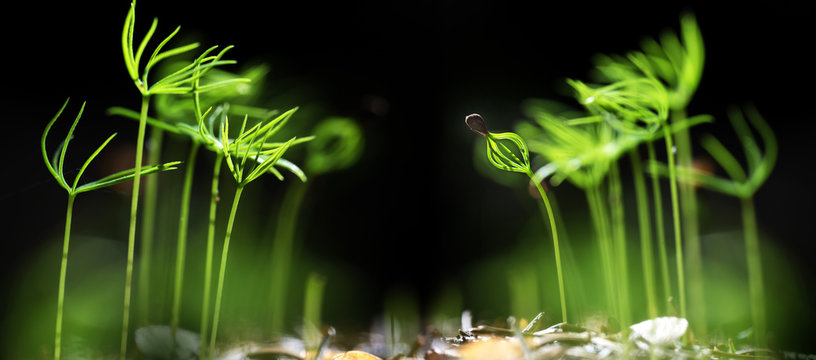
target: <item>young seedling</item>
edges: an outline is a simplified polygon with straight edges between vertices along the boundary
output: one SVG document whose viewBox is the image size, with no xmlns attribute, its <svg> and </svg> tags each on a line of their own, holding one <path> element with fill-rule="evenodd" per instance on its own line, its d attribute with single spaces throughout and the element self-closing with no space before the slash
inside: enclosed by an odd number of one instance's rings
<svg viewBox="0 0 816 360">
<path fill-rule="evenodd" d="M 212 276 L 212 270 L 217 202 L 219 195 L 218 187 L 220 171 L 223 160 L 223 141 L 219 132 L 215 132 L 216 123 L 223 123 L 232 106 L 225 104 L 209 109 L 199 117 L 198 126 L 191 126 L 183 122 L 178 122 L 173 124 L 150 117 L 146 117 L 146 122 L 155 129 L 161 129 L 165 132 L 181 136 L 189 137 L 194 147 L 202 147 L 217 154 L 213 167 L 208 224 L 208 232 L 205 259 L 204 284 L 202 299 L 201 327 L 202 347 L 199 354 L 206 354 L 207 348 L 205 338 L 209 328 L 210 305 Z M 173 307 L 177 309 L 180 303 L 181 293 L 181 267 L 183 267 L 183 254 L 180 259 L 178 253 L 186 252 L 183 242 L 182 233 L 187 226 L 180 223 L 179 230 L 179 240 L 177 254 Z M 281 157 L 268 171 L 282 180 L 282 175 L 275 167 L 279 167 L 292 173 L 305 182 L 306 178 L 304 173 L 298 166 Z M 139 113 L 120 107 L 113 107 L 108 110 L 109 114 L 119 115 L 139 121 Z M 257 108 L 252 108 L 254 113 L 263 115 L 262 119 L 276 112 L 272 110 Z M 312 136 L 295 139 L 291 145 L 295 145 L 312 140 Z M 189 173 L 185 173 L 185 189 L 182 196 L 189 191 L 188 186 L 192 183 L 187 179 Z M 174 310 L 170 323 L 177 324 L 178 309 Z M 277 143 L 267 143 L 262 146 L 268 150 L 281 144 Z M 261 154 L 257 160 L 250 155 L 250 159 L 254 162 L 266 160 L 266 155 Z M 182 200 L 182 217 L 186 212 L 184 208 L 189 206 L 189 201 Z M 238 156 L 237 147 L 229 149 L 233 156 Z"/>
<path fill-rule="evenodd" d="M 176 330 L 179 325 L 180 309 L 182 293 L 184 268 L 186 251 L 187 226 L 189 218 L 190 199 L 195 160 L 200 146 L 203 139 L 196 132 L 188 132 L 191 138 L 191 145 L 188 156 L 188 167 L 185 172 L 184 183 L 182 192 L 177 245 L 173 301 L 173 305 L 171 313 L 171 333 L 174 345 L 176 340 Z M 201 111 L 201 78 L 197 78 L 191 83 L 192 101 L 192 109 L 196 120 L 201 121 L 204 116 Z M 235 84 L 249 79 L 223 75 L 218 83 L 227 84 Z M 221 163 L 220 156 L 216 156 L 215 166 L 220 167 Z M 217 173 L 214 173 L 215 188 L 217 192 Z M 229 87 L 222 86 L 217 92 L 222 92 Z M 209 297 L 209 282 L 205 287 Z M 206 314 L 207 306 L 201 311 Z M 202 317 L 202 326 L 206 325 Z M 178 126 L 183 127 L 180 123 Z M 212 249 L 211 245 L 208 250 Z"/>
<path fill-rule="evenodd" d="M 528 115 L 534 119 L 538 126 L 527 123 L 521 123 L 517 129 L 530 140 L 530 150 L 544 156 L 549 163 L 536 171 L 535 176 L 540 179 L 551 177 L 551 182 L 557 184 L 566 179 L 585 190 L 593 223 L 598 234 L 603 272 L 609 306 L 616 311 L 620 320 L 626 322 L 630 312 L 627 278 L 627 262 L 622 203 L 611 199 L 621 199 L 621 184 L 617 169 L 617 161 L 626 151 L 634 155 L 639 144 L 652 142 L 661 137 L 662 132 L 674 133 L 680 129 L 710 120 L 709 117 L 694 117 L 675 124 L 665 124 L 668 111 L 666 91 L 660 83 L 652 79 L 638 78 L 602 86 L 593 86 L 574 80 L 569 81 L 576 91 L 577 98 L 589 113 L 559 110 L 552 111 L 563 106 L 550 102 L 531 102 L 527 108 Z M 644 268 L 651 268 L 650 240 L 641 238 Z M 603 200 L 601 185 L 604 180 L 608 180 L 610 200 L 608 204 Z M 647 299 L 655 299 L 653 282 L 646 276 Z M 640 205 L 641 222 L 648 222 L 644 207 Z M 642 204 L 645 198 L 645 190 L 641 189 L 638 194 Z"/>
<path fill-rule="evenodd" d="M 666 91 L 662 84 L 653 79 L 644 77 L 632 77 L 598 87 L 589 86 L 580 81 L 570 80 L 569 82 L 576 91 L 576 97 L 590 113 L 599 116 L 622 136 L 654 134 L 665 125 L 668 114 L 668 101 Z M 628 323 L 630 314 L 629 305 L 629 290 L 626 252 L 627 254 L 625 227 L 623 216 L 622 190 L 618 165 L 618 155 L 609 160 L 609 172 L 607 178 L 609 186 L 610 211 L 617 271 L 617 282 L 618 302 L 621 322 Z M 651 273 L 651 262 L 650 241 L 641 236 L 641 251 L 643 255 L 644 273 Z M 645 280 L 648 306 L 651 313 L 656 315 L 656 299 L 652 280 L 646 275 Z M 648 213 L 639 205 L 640 223 L 648 222 Z M 636 195 L 642 200 L 637 203 L 642 206 L 644 195 L 642 191 Z M 636 145 L 627 150 L 631 154 L 636 154 Z M 636 172 L 634 176 L 642 181 L 642 175 Z"/>
<path fill-rule="evenodd" d="M 505 171 L 522 173 L 528 176 L 536 187 L 546 208 L 552 234 L 558 280 L 562 320 L 567 323 L 567 310 L 559 244 L 557 227 L 549 200 L 541 184 L 541 180 L 536 178 L 530 167 L 529 152 L 526 145 L 519 135 L 511 132 L 495 133 L 490 132 L 482 116 L 478 114 L 470 114 L 465 119 L 465 123 L 472 131 L 485 138 L 488 159 L 493 166 Z M 500 141 L 507 140 L 513 143 L 521 155 L 521 160 L 516 154 Z"/>
<path fill-rule="evenodd" d="M 666 88 L 672 125 L 686 120 L 686 108 L 700 83 L 704 65 L 705 54 L 702 36 L 694 16 L 686 13 L 681 19 L 681 37 L 669 31 L 660 36 L 660 41 L 648 38 L 642 45 L 642 51 L 631 52 L 625 57 L 600 56 L 596 68 L 601 77 L 613 81 L 621 81 L 645 77 L 661 82 Z M 681 316 L 686 317 L 686 300 L 681 235 L 684 235 L 687 258 L 685 262 L 690 281 L 688 287 L 692 310 L 692 322 L 698 335 L 704 335 L 706 330 L 705 304 L 703 300 L 702 277 L 702 261 L 700 249 L 697 215 L 697 205 L 694 187 L 687 183 L 677 184 L 676 174 L 670 177 L 670 183 L 677 261 L 679 301 Z M 692 160 L 690 135 L 688 130 L 682 129 L 676 133 L 676 148 L 677 166 L 690 168 Z M 668 161 L 674 163 L 674 153 L 667 151 Z M 655 190 L 655 202 L 656 211 L 660 211 L 657 203 L 659 199 Z M 675 149 L 667 143 L 672 140 L 666 135 L 667 149 Z M 658 225 L 658 234 L 662 237 L 662 229 Z M 664 275 L 664 285 L 668 279 Z M 649 162 L 654 163 L 653 155 Z M 663 220 L 658 220 L 660 226 Z"/>
<path fill-rule="evenodd" d="M 154 19 L 153 23 L 137 48 L 134 49 L 135 3 L 133 0 L 125 20 L 121 38 L 121 45 L 127 71 L 142 97 L 134 172 L 129 237 L 124 300 L 122 336 L 120 350 L 120 360 L 125 360 L 128 338 L 128 327 L 130 312 L 132 272 L 139 196 L 144 139 L 150 96 L 157 94 L 186 94 L 194 91 L 205 92 L 245 80 L 233 79 L 208 85 L 194 89 L 194 82 L 206 74 L 209 69 L 218 66 L 236 63 L 229 60 L 220 59 L 231 47 L 226 47 L 216 55 L 210 55 L 217 47 L 210 47 L 191 63 L 163 78 L 151 84 L 148 78 L 151 69 L 164 59 L 187 52 L 198 47 L 198 42 L 163 51 L 164 46 L 180 31 L 178 27 L 156 47 L 143 69 L 140 69 L 142 56 L 157 27 L 158 20 Z"/>
<path fill-rule="evenodd" d="M 47 136 L 52 126 L 60 116 L 70 101 L 66 100 L 62 107 L 47 125 L 41 139 L 41 150 L 44 161 L 48 170 L 57 181 L 68 193 L 68 199 L 60 273 L 55 339 L 54 359 L 60 359 L 61 349 L 62 327 L 64 296 L 73 207 L 74 201 L 78 194 L 118 184 L 133 179 L 136 172 L 135 168 L 115 173 L 98 180 L 87 183 L 79 186 L 79 181 L 92 161 L 117 134 L 114 134 L 107 138 L 88 158 L 82 165 L 73 182 L 69 185 L 64 173 L 64 164 L 68 146 L 85 107 L 84 102 L 66 137 L 50 161 L 46 147 Z M 175 169 L 180 162 L 171 162 L 163 164 L 146 167 L 141 171 L 146 174 Z"/>
<path fill-rule="evenodd" d="M 698 183 L 708 189 L 736 197 L 741 200 L 743 228 L 745 243 L 749 282 L 751 308 L 756 345 L 760 347 L 766 346 L 766 325 L 764 291 L 760 248 L 753 197 L 771 173 L 775 164 L 778 152 L 778 144 L 771 128 L 755 108 L 749 108 L 746 112 L 748 123 L 741 110 L 733 109 L 729 112 L 729 119 L 741 143 L 746 157 L 747 172 L 721 142 L 711 135 L 703 137 L 702 146 L 724 170 L 730 179 L 726 179 L 691 168 L 678 168 L 679 175 L 689 182 Z M 761 138 L 764 145 L 764 153 L 759 147 L 758 142 L 748 125 L 749 121 Z M 665 166 L 659 166 L 659 172 L 664 175 L 666 171 Z"/>
<path fill-rule="evenodd" d="M 237 186 L 228 220 L 221 260 L 217 287 L 213 320 L 213 328 L 210 339 L 209 358 L 213 359 L 219 320 L 222 296 L 231 235 L 240 199 L 245 186 L 255 180 L 268 171 L 273 171 L 275 163 L 279 161 L 288 148 L 296 142 L 297 138 L 293 138 L 283 143 L 266 142 L 266 141 L 280 129 L 298 108 L 294 108 L 282 114 L 275 119 L 265 124 L 259 123 L 246 130 L 247 119 L 246 115 L 237 138 L 230 140 L 229 135 L 229 119 L 225 117 L 220 130 L 221 140 L 219 147 L 226 163 L 237 184 Z M 203 121 L 199 120 L 199 132 L 204 135 L 205 131 Z M 251 158 L 252 162 L 248 165 L 246 160 Z"/>
<path fill-rule="evenodd" d="M 301 181 L 292 183 L 288 188 L 281 204 L 281 208 L 286 210 L 279 213 L 271 257 L 272 275 L 270 293 L 270 327 L 273 332 L 283 331 L 283 324 L 286 313 L 286 300 L 288 279 L 295 233 L 295 228 L 304 196 L 308 190 L 310 182 Z M 305 162 L 305 167 L 313 182 L 315 177 L 350 167 L 359 159 L 363 149 L 363 134 L 359 126 L 351 119 L 339 117 L 332 117 L 322 121 L 313 129 L 314 139 L 307 144 L 307 154 Z"/>
</svg>

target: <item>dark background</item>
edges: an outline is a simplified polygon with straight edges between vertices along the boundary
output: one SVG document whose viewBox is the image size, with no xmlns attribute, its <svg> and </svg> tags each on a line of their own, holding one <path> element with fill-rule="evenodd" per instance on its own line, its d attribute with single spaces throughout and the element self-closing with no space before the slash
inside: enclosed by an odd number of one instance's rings
<svg viewBox="0 0 816 360">
<path fill-rule="evenodd" d="M 676 29 L 682 11 L 696 13 L 706 44 L 706 66 L 701 85 L 688 113 L 709 113 L 724 120 L 726 105 L 754 103 L 777 133 L 781 151 L 776 169 L 756 198 L 760 228 L 790 255 L 790 265 L 806 279 L 812 279 L 814 193 L 810 176 L 813 153 L 813 58 L 806 54 L 813 45 L 813 5 L 774 4 L 762 7 L 683 6 L 668 2 L 643 6 L 573 2 L 538 2 L 534 5 L 511 2 L 480 3 L 424 2 L 275 3 L 190 1 L 156 2 L 142 0 L 137 7 L 137 37 L 146 30 L 152 17 L 160 18 L 157 38 L 181 24 L 183 33 L 200 35 L 204 46 L 235 44 L 230 56 L 242 62 L 263 61 L 271 63 L 270 88 L 307 103 L 278 104 L 282 107 L 318 104 L 333 113 L 358 119 L 366 134 L 366 152 L 355 168 L 325 177 L 314 183 L 304 233 L 304 250 L 312 256 L 353 268 L 363 289 L 352 312 L 364 328 L 381 309 L 382 296 L 397 283 L 413 288 L 423 302 L 445 283 L 465 278 L 469 267 L 513 242 L 497 224 L 519 222 L 532 208 L 522 206 L 512 191 L 478 175 L 472 165 L 473 136 L 462 123 L 464 116 L 477 111 L 486 117 L 494 129 L 510 129 L 521 116 L 520 105 L 524 99 L 563 96 L 563 78 L 587 79 L 593 54 L 635 50 L 644 36 L 658 36 L 664 29 Z M 3 214 L 0 287 L 15 287 L 18 271 L 50 235 L 59 233 L 64 217 L 64 195 L 43 166 L 38 146 L 42 129 L 68 95 L 72 97 L 69 120 L 83 99 L 89 103 L 78 130 L 78 142 L 92 147 L 113 131 L 119 131 L 118 143 L 134 142 L 137 126 L 125 120 L 105 117 L 104 110 L 114 104 L 137 109 L 139 98 L 123 66 L 120 47 L 121 26 L 128 7 L 126 0 L 94 3 L 25 3 L 15 11 L 3 11 L 3 153 L 5 161 L 0 192 Z M 730 135 L 726 121 L 697 131 Z M 805 327 L 815 317 L 808 311 L 792 326 Z M 484 217 L 485 209 L 503 208 L 489 224 Z M 385 114 L 371 110 L 372 99 L 388 105 Z M 814 304 L 813 291 L 806 293 L 802 302 Z M 3 291 L 0 312 L 10 311 Z M 736 206 L 726 208 L 737 219 Z M 475 289 L 468 296 L 488 291 Z"/>
</svg>

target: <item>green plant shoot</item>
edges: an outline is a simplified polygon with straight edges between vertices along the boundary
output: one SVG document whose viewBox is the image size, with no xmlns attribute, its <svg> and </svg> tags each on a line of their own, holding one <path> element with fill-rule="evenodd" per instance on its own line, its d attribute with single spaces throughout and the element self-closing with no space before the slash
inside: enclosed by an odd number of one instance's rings
<svg viewBox="0 0 816 360">
<path fill-rule="evenodd" d="M 478 114 L 470 114 L 465 119 L 466 125 L 474 132 L 485 138 L 487 146 L 487 156 L 491 164 L 501 170 L 526 174 L 537 188 L 546 208 L 552 233 L 558 279 L 562 321 L 567 323 L 567 310 L 565 293 L 557 228 L 552 209 L 547 196 L 539 180 L 537 180 L 530 167 L 529 153 L 526 145 L 519 135 L 511 132 L 501 133 L 490 133 L 482 116 Z M 501 142 L 501 140 L 508 140 L 516 146 L 521 155 L 521 159 Z"/>
<path fill-rule="evenodd" d="M 70 101 L 66 100 L 58 112 L 46 126 L 41 139 L 41 150 L 44 161 L 48 170 L 57 181 L 68 193 L 68 200 L 59 283 L 54 355 L 54 359 L 60 359 L 61 349 L 63 311 L 65 286 L 73 207 L 75 198 L 78 194 L 118 184 L 133 179 L 136 173 L 135 169 L 125 170 L 79 186 L 79 181 L 90 164 L 117 134 L 114 134 L 107 138 L 88 158 L 82 165 L 73 182 L 69 185 L 63 170 L 68 146 L 74 131 L 81 117 L 85 107 L 84 102 L 66 137 L 53 157 L 49 158 L 46 148 L 47 135 Z M 141 171 L 145 174 L 176 169 L 179 162 L 170 162 L 164 164 L 146 167 Z"/>
</svg>

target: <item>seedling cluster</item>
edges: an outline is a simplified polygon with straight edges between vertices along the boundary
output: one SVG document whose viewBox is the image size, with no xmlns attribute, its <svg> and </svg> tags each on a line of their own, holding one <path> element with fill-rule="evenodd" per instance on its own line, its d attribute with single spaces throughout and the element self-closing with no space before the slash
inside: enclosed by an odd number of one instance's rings
<svg viewBox="0 0 816 360">
<path fill-rule="evenodd" d="M 424 346 L 429 356 L 477 358 L 482 354 L 534 358 L 551 356 L 550 351 L 580 351 L 562 344 L 580 344 L 584 352 L 598 358 L 613 355 L 681 356 L 665 349 L 674 346 L 685 356 L 694 351 L 691 346 L 707 336 L 706 309 L 704 298 L 697 198 L 698 187 L 735 197 L 741 202 L 753 329 L 753 346 L 765 348 L 767 330 L 760 246 L 753 197 L 772 172 L 779 148 L 771 129 L 756 109 L 733 109 L 728 115 L 746 158 L 744 167 L 718 139 L 708 134 L 698 141 L 729 177 L 725 178 L 694 168 L 690 128 L 713 121 L 712 115 L 687 116 L 687 108 L 701 81 L 705 55 L 702 36 L 693 15 L 682 16 L 680 35 L 669 33 L 624 56 L 598 56 L 592 82 L 568 79 L 579 109 L 542 99 L 525 104 L 526 119 L 512 132 L 491 132 L 484 117 L 475 113 L 464 118 L 467 126 L 484 139 L 487 162 L 502 171 L 524 174 L 535 189 L 552 242 L 561 324 L 539 331 L 542 313 L 531 321 L 510 319 L 507 328 L 470 326 L 469 312 L 463 314 L 460 334 L 441 343 L 426 342 L 410 348 L 413 355 Z M 275 236 L 268 264 L 269 328 L 276 333 L 286 331 L 287 297 L 290 287 L 297 219 L 310 183 L 316 177 L 352 166 L 362 154 L 363 133 L 352 119 L 331 117 L 312 127 L 310 136 L 293 135 L 286 126 L 299 108 L 280 112 L 260 106 L 249 89 L 262 81 L 268 69 L 263 64 L 238 74 L 223 69 L 237 62 L 224 58 L 233 47 L 210 47 L 191 59 L 173 62 L 199 48 L 198 42 L 166 49 L 180 30 L 176 28 L 146 55 L 158 23 L 155 19 L 139 43 L 135 43 L 135 0 L 125 18 L 120 42 L 126 70 L 142 100 L 139 110 L 111 106 L 107 113 L 138 122 L 134 167 L 84 184 L 79 182 L 91 163 L 117 135 L 110 135 L 84 162 L 72 182 L 67 179 L 64 167 L 68 146 L 84 110 L 84 103 L 56 152 L 46 150 L 49 132 L 68 106 L 67 100 L 46 126 L 41 139 L 42 157 L 49 172 L 68 195 L 59 281 L 53 356 L 62 359 L 65 299 L 73 207 L 78 194 L 132 181 L 119 357 L 123 360 L 135 351 L 131 345 L 136 342 L 141 355 L 174 358 L 213 358 L 220 353 L 218 339 L 232 240 L 244 188 L 270 174 L 283 182 L 285 173 L 299 179 L 287 185 L 275 223 Z M 567 181 L 583 191 L 597 251 L 598 293 L 608 318 L 601 328 L 581 324 L 588 310 L 568 300 L 581 285 L 570 281 L 569 250 L 552 187 Z M 172 276 L 172 300 L 168 327 L 151 324 L 150 307 L 160 172 L 180 169 L 184 171 L 179 203 Z M 257 354 L 292 354 L 296 358 L 318 358 L 330 352 L 327 344 L 335 331 L 321 329 L 321 306 L 327 279 L 311 272 L 305 286 L 301 350 L 253 350 Z M 213 158 L 208 201 L 207 226 L 203 273 L 185 274 L 187 258 L 196 163 L 202 151 Z M 387 302 L 383 323 L 389 356 L 402 354 L 406 328 L 419 333 L 415 308 L 392 299 Z M 217 227 L 222 168 L 229 170 L 235 189 L 223 235 L 216 281 L 213 270 L 220 231 Z M 193 296 L 201 305 L 198 334 L 181 328 L 185 279 L 202 283 L 203 293 Z M 622 163 L 626 158 L 631 167 L 638 227 L 637 243 L 626 232 Z M 190 143 L 185 162 L 162 160 L 163 138 Z M 638 260 L 643 276 L 633 284 L 630 263 Z M 336 357 L 377 359 L 369 353 L 350 351 Z M 167 341 L 165 354 L 148 345 L 158 337 Z M 290 156 L 295 148 L 303 148 L 302 168 Z M 709 351 L 714 358 L 734 355 L 731 349 Z M 663 203 L 669 201 L 671 224 L 664 224 Z M 133 312 L 139 318 L 135 337 L 131 336 Z M 645 312 L 634 308 L 641 297 L 646 305 Z M 640 259 L 632 259 L 630 248 L 637 246 Z M 661 181 L 666 181 L 670 194 L 664 196 Z M 670 252 L 674 251 L 675 269 L 671 269 Z M 134 267 L 138 272 L 134 297 Z M 669 328 L 664 337 L 656 328 Z M 141 254 L 136 265 L 136 244 Z"/>
<path fill-rule="evenodd" d="M 518 124 L 517 133 L 492 134 L 479 114 L 468 115 L 465 120 L 470 129 L 486 138 L 488 162 L 500 170 L 525 173 L 539 191 L 549 219 L 555 251 L 555 260 L 563 321 L 586 310 L 573 307 L 564 300 L 574 284 L 564 283 L 562 262 L 553 212 L 541 183 L 548 180 L 553 186 L 567 180 L 585 192 L 596 240 L 602 283 L 596 286 L 605 293 L 603 310 L 623 326 L 624 332 L 642 313 L 633 308 L 634 297 L 643 297 L 648 318 L 671 316 L 687 319 L 691 331 L 686 333 L 685 342 L 707 341 L 706 310 L 703 294 L 702 260 L 697 217 L 696 186 L 737 197 L 741 200 L 753 322 L 753 345 L 760 348 L 767 346 L 764 297 L 758 235 L 752 197 L 772 171 L 778 148 L 773 132 L 755 109 L 746 110 L 753 132 L 738 109 L 731 110 L 729 118 L 743 145 L 748 167 L 747 172 L 721 142 L 711 135 L 704 136 L 700 143 L 729 176 L 727 180 L 693 167 L 690 128 L 714 120 L 710 115 L 686 116 L 686 109 L 701 81 L 704 59 L 702 36 L 693 15 L 684 15 L 681 20 L 680 36 L 668 32 L 658 40 L 645 40 L 642 50 L 630 52 L 625 56 L 598 56 L 592 83 L 572 79 L 567 80 L 581 109 L 574 109 L 554 101 L 535 100 L 525 105 L 526 114 L 530 120 Z M 629 158 L 634 186 L 642 274 L 642 293 L 636 293 L 630 281 L 630 247 L 635 245 L 625 227 L 622 176 L 619 165 L 625 157 Z M 662 211 L 664 200 L 659 180 L 661 176 L 668 180 L 675 260 L 676 268 L 671 272 Z M 662 141 L 665 147 L 665 163 L 659 162 L 656 144 Z M 544 165 L 533 170 L 528 149 Z M 651 208 L 647 188 L 646 175 L 652 178 Z M 761 151 L 754 133 L 759 134 L 765 149 Z M 516 148 L 515 153 L 502 143 L 507 140 Z M 641 157 L 643 148 L 647 156 L 645 167 Z M 676 286 L 672 285 L 671 277 L 676 278 Z"/>
<path fill-rule="evenodd" d="M 307 182 L 306 171 L 283 157 L 290 148 L 314 140 L 313 136 L 293 137 L 281 142 L 275 137 L 297 110 L 292 109 L 282 113 L 254 105 L 251 99 L 241 99 L 253 81 L 261 81 L 267 70 L 265 65 L 252 68 L 242 76 L 219 69 L 237 62 L 223 58 L 232 46 L 225 47 L 216 53 L 217 46 L 210 47 L 189 62 L 168 62 L 198 48 L 198 42 L 165 50 L 178 31 L 178 27 L 157 45 L 145 62 L 143 57 L 159 23 L 156 19 L 136 47 L 134 42 L 136 4 L 134 0 L 126 16 L 121 38 L 121 47 L 127 72 L 141 96 L 141 107 L 138 111 L 112 106 L 107 113 L 138 121 L 135 167 L 80 185 L 81 177 L 90 164 L 117 134 L 112 135 L 85 161 L 72 183 L 68 181 L 63 170 L 68 146 L 84 109 L 84 103 L 67 135 L 52 157 L 46 149 L 46 141 L 50 130 L 68 105 L 68 100 L 47 125 L 41 139 L 43 159 L 49 172 L 68 193 L 68 202 L 58 295 L 58 303 L 53 359 L 61 359 L 63 312 L 65 288 L 73 206 L 78 194 L 133 180 L 131 203 L 119 359 L 127 358 L 134 340 L 130 335 L 133 276 L 138 221 L 142 218 L 141 251 L 137 304 L 141 304 L 136 342 L 142 353 L 151 356 L 214 358 L 229 256 L 230 241 L 242 192 L 247 185 L 270 173 L 283 182 L 282 169 L 290 172 L 303 183 Z M 177 243 L 174 265 L 172 307 L 169 327 L 150 325 L 149 310 L 152 248 L 157 207 L 158 179 L 149 176 L 142 195 L 141 176 L 180 168 L 185 171 L 180 200 Z M 180 320 L 193 180 L 196 160 L 202 148 L 214 154 L 205 264 L 199 336 L 180 328 Z M 353 165 L 361 153 L 362 133 L 352 119 L 334 117 L 320 123 L 315 130 L 321 139 L 308 148 L 307 169 L 318 175 Z M 306 187 L 297 187 L 288 192 L 285 211 L 281 211 L 279 234 L 274 245 L 272 292 L 276 331 L 282 331 L 285 303 L 280 295 L 286 293 L 296 218 Z M 210 303 L 220 171 L 224 163 L 237 184 L 226 226 L 213 307 Z M 143 166 L 147 125 L 152 128 L 147 160 L 151 164 L 160 162 L 164 133 L 188 140 L 190 144 L 186 162 L 174 161 L 156 165 Z M 310 285 L 308 322 L 319 323 L 320 285 Z M 171 339 L 165 353 L 156 354 L 156 339 L 161 333 Z M 230 129 L 230 114 L 244 117 L 239 131 L 234 135 Z M 150 105 L 156 102 L 158 117 L 149 117 Z M 154 82 L 154 74 L 167 74 Z M 191 342 L 199 342 L 189 349 Z"/>
</svg>

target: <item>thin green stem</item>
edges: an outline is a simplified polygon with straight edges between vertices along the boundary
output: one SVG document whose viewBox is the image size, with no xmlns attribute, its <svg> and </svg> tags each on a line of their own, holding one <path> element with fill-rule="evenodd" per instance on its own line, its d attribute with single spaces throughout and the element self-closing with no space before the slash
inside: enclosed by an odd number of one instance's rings
<svg viewBox="0 0 816 360">
<path fill-rule="evenodd" d="M 759 347 L 766 347 L 766 325 L 764 291 L 761 256 L 754 203 L 751 197 L 742 198 L 742 214 L 743 228 L 746 250 L 746 256 L 748 267 L 749 287 L 751 303 L 753 323 L 756 345 Z"/>
<path fill-rule="evenodd" d="M 141 178 L 141 169 L 143 153 L 147 114 L 149 105 L 149 96 L 143 96 L 141 107 L 139 127 L 137 139 L 137 145 L 134 169 L 133 186 L 131 204 L 130 221 L 126 273 L 124 301 L 123 306 L 123 316 L 122 333 L 120 347 L 120 360 L 124 360 L 126 356 L 128 340 L 128 330 L 130 314 L 133 263 L 136 233 L 139 194 Z"/>
<path fill-rule="evenodd" d="M 658 317 L 657 300 L 654 271 L 654 255 L 652 243 L 651 228 L 651 223 L 649 217 L 649 209 L 648 198 L 641 159 L 636 149 L 630 150 L 630 158 L 632 165 L 632 169 L 637 205 L 637 210 L 639 222 L 639 229 L 641 241 L 641 256 L 647 304 L 647 314 L 650 319 Z"/>
<path fill-rule="evenodd" d="M 67 271 L 67 263 L 69 247 L 72 218 L 73 205 L 76 194 L 69 194 L 67 206 L 63 248 L 60 270 L 59 288 L 58 292 L 56 325 L 55 332 L 55 349 L 54 356 L 55 360 L 59 360 L 61 355 L 62 322 L 63 318 L 65 283 Z"/>
<path fill-rule="evenodd" d="M 671 282 L 669 272 L 668 255 L 666 245 L 665 229 L 663 216 L 662 193 L 658 176 L 652 175 L 652 184 L 654 208 L 655 225 L 656 229 L 658 249 L 660 265 L 660 270 L 663 292 L 663 302 L 671 297 Z M 657 168 L 656 155 L 653 143 L 648 142 L 647 145 L 651 174 L 657 174 Z"/>
<path fill-rule="evenodd" d="M 205 359 L 206 349 L 206 339 L 208 328 L 212 275 L 212 260 L 213 256 L 215 232 L 217 203 L 219 198 L 218 185 L 221 165 L 223 158 L 222 156 L 217 156 L 214 163 L 211 190 L 208 232 L 205 260 L 205 265 L 204 284 L 200 334 L 201 338 L 201 346 L 200 357 Z"/>
<path fill-rule="evenodd" d="M 613 161 L 610 166 L 609 177 L 609 203 L 614 244 L 616 278 L 618 279 L 618 284 L 617 288 L 620 323 L 624 326 L 624 330 L 629 328 L 625 326 L 631 323 L 630 317 L 629 282 L 627 264 L 627 250 L 624 215 L 623 196 L 619 167 L 616 161 Z"/>
<path fill-rule="evenodd" d="M 553 244 L 554 248 L 559 289 L 562 317 L 562 322 L 567 322 L 567 311 L 566 300 L 560 249 L 559 245 L 557 228 L 553 212 L 548 198 L 540 182 L 534 180 L 534 174 L 528 171 L 527 175 L 535 183 L 546 209 L 552 232 Z"/>
<path fill-rule="evenodd" d="M 606 225 L 605 212 L 602 204 L 599 185 L 595 185 L 586 189 L 587 198 L 590 209 L 590 214 L 598 239 L 601 258 L 602 276 L 604 280 L 608 307 L 612 311 L 617 311 L 618 307 L 614 280 L 614 273 L 611 256 L 612 251 L 607 229 Z"/>
<path fill-rule="evenodd" d="M 221 258 L 218 283 L 217 286 L 213 322 L 213 327 L 210 339 L 209 358 L 211 360 L 213 359 L 216 339 L 219 321 L 223 287 L 225 276 L 230 240 L 234 221 L 238 206 L 244 188 L 243 184 L 239 184 L 236 190 L 231 210 L 228 221 L 224 243 Z"/>
<path fill-rule="evenodd" d="M 171 315 L 171 337 L 174 344 L 176 337 L 176 331 L 179 325 L 180 308 L 183 284 L 183 277 L 185 261 L 190 202 L 195 164 L 199 146 L 199 142 L 193 141 L 190 148 L 186 165 L 179 218 L 179 227 L 178 231 L 175 270 L 173 304 Z"/>
<path fill-rule="evenodd" d="M 307 278 L 304 300 L 303 319 L 305 329 L 312 330 L 305 333 L 304 338 L 305 346 L 307 351 L 316 351 L 319 345 L 320 339 L 320 335 L 319 331 L 321 320 L 321 312 L 323 295 L 326 282 L 324 278 L 315 273 L 311 273 Z"/>
<path fill-rule="evenodd" d="M 155 226 L 159 177 L 156 175 L 145 177 L 145 188 L 142 218 L 140 252 L 137 297 L 138 295 L 139 316 L 142 324 L 150 324 L 149 314 L 150 306 L 150 283 L 153 247 L 153 241 L 155 233 Z M 156 164 L 160 163 L 160 159 L 163 139 L 163 129 L 152 127 L 150 137 L 147 143 L 148 147 L 147 164 Z"/>
<path fill-rule="evenodd" d="M 581 268 L 577 263 L 575 255 L 566 232 L 563 219 L 556 194 L 551 192 L 548 197 L 557 226 L 561 229 L 559 233 L 559 240 L 563 255 L 564 281 L 570 283 L 570 292 L 566 294 L 573 319 L 578 318 L 583 318 L 583 311 L 586 307 L 586 296 L 582 281 Z M 541 201 L 538 205 L 539 210 L 545 225 L 549 222 L 546 208 Z M 536 308 L 541 309 L 540 305 Z"/>
<path fill-rule="evenodd" d="M 285 195 L 281 205 L 281 210 L 278 217 L 278 225 L 276 229 L 271 262 L 272 268 L 270 301 L 271 313 L 270 326 L 273 332 L 282 332 L 286 313 L 286 299 L 292 253 L 292 247 L 297 219 L 300 211 L 303 198 L 307 191 L 309 183 L 292 183 Z"/>
<path fill-rule="evenodd" d="M 698 207 L 695 188 L 692 181 L 683 181 L 678 184 L 681 203 L 681 211 L 686 258 L 686 269 L 689 277 L 688 288 L 691 313 L 689 322 L 693 324 L 695 335 L 702 337 L 706 336 L 707 329 L 704 297 L 702 260 L 698 220 Z M 676 133 L 677 159 L 677 165 L 682 168 L 691 169 L 693 164 L 690 132 L 688 128 L 682 128 Z M 672 122 L 677 123 L 684 121 L 686 117 L 685 110 L 674 110 L 672 114 Z"/>
<path fill-rule="evenodd" d="M 673 223 L 675 240 L 675 246 L 676 264 L 678 283 L 678 290 L 680 317 L 686 318 L 686 303 L 684 273 L 683 251 L 678 194 L 678 187 L 677 174 L 675 162 L 673 141 L 668 126 L 664 126 L 663 129 L 666 148 L 672 206 Z"/>
</svg>

